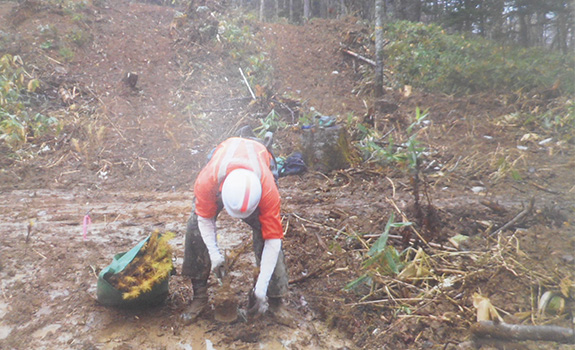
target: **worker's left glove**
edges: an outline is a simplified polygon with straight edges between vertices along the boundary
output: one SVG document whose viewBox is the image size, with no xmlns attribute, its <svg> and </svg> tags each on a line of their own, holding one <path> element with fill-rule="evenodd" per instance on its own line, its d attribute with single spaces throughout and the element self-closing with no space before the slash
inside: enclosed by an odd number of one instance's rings
<svg viewBox="0 0 575 350">
<path fill-rule="evenodd" d="M 212 267 L 211 269 L 215 276 L 220 280 L 225 276 L 225 259 L 218 251 L 218 254 L 212 254 L 214 255 L 213 260 L 211 255 L 210 255 Z"/>
<path fill-rule="evenodd" d="M 248 305 L 248 315 L 252 318 L 256 318 L 264 314 L 268 310 L 268 306 L 267 297 L 264 295 L 257 295 L 253 289 L 249 294 Z"/>
<path fill-rule="evenodd" d="M 226 270 L 225 263 L 221 263 L 214 268 L 212 269 L 214 274 L 219 281 L 221 282 L 222 280 L 226 275 Z"/>
</svg>

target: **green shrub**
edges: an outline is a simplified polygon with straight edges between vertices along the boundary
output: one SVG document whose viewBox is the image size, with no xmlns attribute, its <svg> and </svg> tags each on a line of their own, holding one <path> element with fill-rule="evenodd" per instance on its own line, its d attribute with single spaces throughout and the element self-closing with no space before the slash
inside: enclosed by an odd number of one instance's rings
<svg viewBox="0 0 575 350">
<path fill-rule="evenodd" d="M 421 145 L 418 139 L 418 135 L 423 125 L 422 124 L 428 115 L 428 111 L 423 111 L 417 106 L 412 124 L 407 127 L 405 133 L 406 141 L 400 144 L 396 144 L 391 134 L 386 142 L 376 129 L 368 128 L 361 124 L 356 125 L 360 133 L 360 137 L 356 146 L 365 162 L 383 165 L 393 165 L 408 171 L 415 169 L 420 159 L 426 148 Z"/>
<path fill-rule="evenodd" d="M 575 59 L 571 56 L 548 52 L 535 48 L 504 47 L 488 40 L 447 34 L 441 27 L 433 24 L 427 25 L 402 21 L 387 24 L 384 28 L 386 38 L 391 42 L 384 48 L 387 56 L 385 64 L 395 72 L 397 81 L 400 85 L 407 84 L 430 91 L 439 91 L 450 94 L 462 94 L 483 91 L 510 92 L 527 91 L 550 88 L 557 83 L 561 92 L 565 94 L 575 94 Z"/>
<path fill-rule="evenodd" d="M 69 40 L 75 44 L 79 47 L 83 47 L 92 40 L 91 35 L 85 31 L 80 29 L 74 29 L 67 35 Z"/>
<path fill-rule="evenodd" d="M 224 46 L 231 57 L 238 62 L 238 65 L 242 68 L 251 87 L 255 89 L 258 84 L 260 87 L 271 86 L 273 75 L 273 67 L 270 61 L 269 54 L 261 47 L 260 42 L 253 32 L 253 28 L 249 26 L 250 17 L 248 16 L 231 18 L 227 17 L 219 19 L 218 39 Z"/>
<path fill-rule="evenodd" d="M 4 140 L 11 148 L 19 148 L 27 142 L 29 137 L 38 137 L 48 132 L 59 130 L 60 126 L 58 121 L 52 117 L 45 116 L 39 113 L 32 112 L 25 102 L 24 97 L 28 94 L 32 94 L 39 87 L 40 83 L 37 79 L 27 79 L 24 72 L 23 63 L 20 57 L 7 54 L 0 58 L 0 140 Z"/>
<path fill-rule="evenodd" d="M 411 225 L 411 222 L 394 222 L 394 215 L 392 211 L 384 230 L 377 240 L 373 244 L 366 253 L 366 257 L 362 264 L 362 271 L 365 271 L 363 275 L 347 284 L 344 288 L 346 290 L 352 290 L 364 283 L 371 284 L 373 276 L 378 274 L 392 276 L 396 276 L 402 271 L 405 266 L 405 252 L 399 252 L 392 246 L 387 244 L 391 228 L 399 228 Z M 357 240 L 363 240 L 361 236 L 357 236 Z"/>
</svg>

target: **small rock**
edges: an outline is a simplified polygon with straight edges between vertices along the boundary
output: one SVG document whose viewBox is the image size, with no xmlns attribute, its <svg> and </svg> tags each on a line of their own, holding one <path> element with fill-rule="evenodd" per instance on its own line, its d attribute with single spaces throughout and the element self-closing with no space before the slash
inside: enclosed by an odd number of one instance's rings
<svg viewBox="0 0 575 350">
<path fill-rule="evenodd" d="M 128 86 L 133 89 L 137 87 L 136 86 L 138 79 L 138 74 L 137 74 L 133 72 L 128 72 L 123 79 L 123 82 Z"/>
<path fill-rule="evenodd" d="M 479 186 L 475 186 L 471 188 L 471 190 L 472 192 L 477 194 L 478 193 L 483 192 L 487 189 L 485 187 Z"/>
</svg>

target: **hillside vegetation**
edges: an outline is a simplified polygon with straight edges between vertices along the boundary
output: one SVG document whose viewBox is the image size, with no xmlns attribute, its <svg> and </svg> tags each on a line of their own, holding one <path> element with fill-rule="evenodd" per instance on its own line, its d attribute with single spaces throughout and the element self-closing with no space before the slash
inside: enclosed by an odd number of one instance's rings
<svg viewBox="0 0 575 350">
<path fill-rule="evenodd" d="M 449 94 L 465 94 L 489 91 L 496 93 L 534 94 L 552 90 L 555 97 L 563 94 L 569 96 L 575 94 L 575 57 L 571 55 L 564 55 L 538 48 L 521 48 L 517 46 L 504 46 L 495 42 L 469 35 L 449 34 L 438 25 L 406 22 L 402 21 L 388 24 L 384 27 L 385 36 L 389 43 L 385 48 L 387 58 L 386 62 L 399 84 L 406 84 L 421 88 L 427 91 L 439 91 Z"/>
<path fill-rule="evenodd" d="M 451 94 L 459 96 L 484 92 L 507 95 L 512 100 L 534 101 L 544 108 L 517 111 L 522 114 L 518 121 L 527 124 L 536 124 L 569 136 L 575 121 L 575 102 L 570 98 L 575 92 L 575 57 L 542 50 L 538 48 L 524 48 L 503 46 L 492 41 L 448 33 L 437 25 L 397 21 L 385 25 L 384 30 L 387 43 L 385 48 L 387 77 L 386 83 L 390 88 L 399 89 L 406 85 L 429 92 Z M 42 81 L 26 72 L 26 64 L 21 57 L 4 54 L 0 61 L 0 84 L 2 88 L 0 102 L 0 139 L 14 151 L 48 133 L 56 137 L 63 127 L 57 116 L 45 116 L 40 109 L 38 94 L 42 95 Z M 254 52 L 254 36 L 249 31 L 249 27 L 238 25 L 244 19 L 220 17 L 219 21 L 222 29 L 221 38 L 227 47 L 228 53 L 234 60 L 247 62 L 247 74 L 252 85 L 271 86 L 272 71 L 265 52 Z M 369 56 L 374 50 L 372 36 L 356 37 L 353 46 Z M 549 100 L 564 96 L 564 99 L 549 106 Z M 371 74 L 368 70 L 364 79 L 372 80 Z"/>
</svg>

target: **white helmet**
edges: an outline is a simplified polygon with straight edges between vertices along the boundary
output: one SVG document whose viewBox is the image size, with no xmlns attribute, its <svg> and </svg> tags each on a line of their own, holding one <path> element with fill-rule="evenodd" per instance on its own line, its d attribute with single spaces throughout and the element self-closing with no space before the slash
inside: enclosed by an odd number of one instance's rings
<svg viewBox="0 0 575 350">
<path fill-rule="evenodd" d="M 261 198 L 262 189 L 260 180 L 252 171 L 245 169 L 235 169 L 227 175 L 223 183 L 222 192 L 222 199 L 224 207 L 230 216 L 243 219 L 249 217 L 255 210 L 258 206 Z"/>
</svg>

